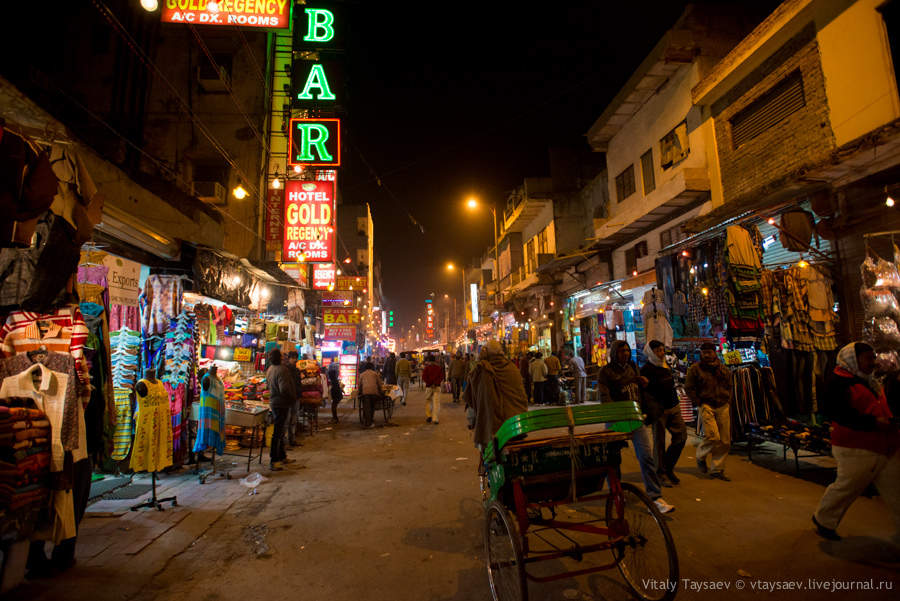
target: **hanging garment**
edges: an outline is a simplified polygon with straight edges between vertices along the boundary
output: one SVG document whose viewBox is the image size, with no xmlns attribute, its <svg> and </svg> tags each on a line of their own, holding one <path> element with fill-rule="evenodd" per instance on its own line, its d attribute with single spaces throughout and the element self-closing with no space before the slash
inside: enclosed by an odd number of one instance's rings
<svg viewBox="0 0 900 601">
<path fill-rule="evenodd" d="M 727 260 L 732 265 L 743 265 L 757 268 L 761 268 L 761 263 L 758 254 L 748 231 L 740 226 L 728 226 L 726 232 Z"/>
<path fill-rule="evenodd" d="M 210 448 L 214 449 L 219 455 L 224 452 L 225 407 L 224 402 L 224 384 L 221 379 L 207 375 L 204 379 L 204 384 L 209 383 L 206 391 L 201 387 L 197 437 L 193 449 L 195 453 Z"/>
<path fill-rule="evenodd" d="M 187 387 L 186 383 L 181 383 L 174 385 L 170 382 L 164 382 L 164 386 L 170 402 L 170 412 L 172 428 L 172 459 L 174 464 L 182 464 L 184 452 L 183 437 L 183 419 L 184 415 L 186 391 Z"/>
<path fill-rule="evenodd" d="M 116 461 L 120 461 L 126 458 L 131 447 L 132 437 L 132 407 L 131 390 L 127 388 L 114 388 L 114 395 L 116 407 L 116 424 L 113 439 L 113 449 L 111 454 L 111 458 Z"/>
<path fill-rule="evenodd" d="M 784 213 L 781 218 L 781 226 L 782 232 L 779 236 L 782 245 L 786 250 L 798 252 L 807 252 L 809 248 L 813 233 L 815 232 L 815 219 L 813 215 L 807 211 L 801 210 L 797 210 Z"/>
<path fill-rule="evenodd" d="M 143 378 L 139 383 L 145 385 L 148 393 L 142 397 L 137 394 L 138 409 L 136 420 L 136 429 L 130 465 L 133 471 L 159 471 L 173 464 L 172 447 L 173 443 L 172 426 L 169 397 L 162 382 L 158 380 L 151 382 Z"/>
<path fill-rule="evenodd" d="M 64 219 L 77 230 L 76 239 L 78 245 L 90 239 L 94 228 L 102 219 L 103 197 L 97 193 L 97 189 L 81 158 L 68 146 L 56 143 L 51 147 L 50 162 L 52 169 L 58 180 L 58 190 L 51 206 L 52 211 Z"/>
<path fill-rule="evenodd" d="M 156 275 L 150 275 L 145 282 L 144 295 L 147 307 L 143 310 L 143 330 L 145 335 L 163 334 L 167 331 L 170 319 L 176 316 L 181 311 L 182 283 L 181 277 Z"/>
</svg>

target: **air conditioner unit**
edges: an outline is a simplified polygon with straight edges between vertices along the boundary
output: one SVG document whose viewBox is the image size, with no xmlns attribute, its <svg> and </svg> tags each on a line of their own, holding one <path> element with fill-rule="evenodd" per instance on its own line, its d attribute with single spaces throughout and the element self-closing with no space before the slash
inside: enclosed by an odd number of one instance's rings
<svg viewBox="0 0 900 601">
<path fill-rule="evenodd" d="M 229 81 L 228 70 L 223 66 L 219 66 L 219 71 L 221 75 L 217 74 L 211 69 L 202 69 L 198 66 L 197 75 L 198 83 L 204 92 L 210 92 L 227 93 L 228 87 L 225 83 Z"/>
<path fill-rule="evenodd" d="M 218 182 L 214 181 L 210 182 L 196 181 L 193 184 L 193 195 L 199 199 L 205 202 L 216 205 L 225 205 L 227 200 L 227 193 L 225 187 Z"/>
</svg>

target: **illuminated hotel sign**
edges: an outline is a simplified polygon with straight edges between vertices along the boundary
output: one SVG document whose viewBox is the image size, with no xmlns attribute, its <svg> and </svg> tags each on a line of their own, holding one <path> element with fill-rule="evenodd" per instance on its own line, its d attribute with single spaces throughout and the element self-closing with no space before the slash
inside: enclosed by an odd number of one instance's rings
<svg viewBox="0 0 900 601">
<path fill-rule="evenodd" d="M 195 25 L 213 25 L 229 27 L 248 27 L 272 29 L 289 29 L 292 0 L 221 0 L 217 1 L 207 0 L 162 0 L 161 23 L 179 23 Z"/>
<path fill-rule="evenodd" d="M 289 181 L 285 185 L 285 196 L 283 261 L 334 263 L 335 232 L 334 184 L 329 182 Z"/>
<path fill-rule="evenodd" d="M 295 118 L 290 120 L 289 138 L 290 152 L 288 159 L 289 166 L 300 165 L 334 167 L 340 166 L 340 120 L 336 118 L 307 119 Z"/>
<path fill-rule="evenodd" d="M 429 299 L 425 301 L 426 303 L 426 340 L 431 341 L 434 337 L 434 314 L 433 303 L 431 299 Z"/>
<path fill-rule="evenodd" d="M 336 267 L 334 263 L 317 263 L 313 265 L 313 289 L 322 290 L 334 289 L 336 278 Z"/>
</svg>

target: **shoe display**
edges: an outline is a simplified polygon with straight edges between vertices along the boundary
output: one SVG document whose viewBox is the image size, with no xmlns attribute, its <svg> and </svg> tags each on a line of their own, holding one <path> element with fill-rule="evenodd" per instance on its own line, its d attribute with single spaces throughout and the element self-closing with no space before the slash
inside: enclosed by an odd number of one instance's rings
<svg viewBox="0 0 900 601">
<path fill-rule="evenodd" d="M 708 473 L 708 468 L 706 463 L 705 460 L 697 459 L 696 462 L 698 468 L 700 472 L 704 474 Z"/>
<path fill-rule="evenodd" d="M 665 514 L 671 512 L 675 510 L 675 506 L 668 503 L 661 497 L 654 500 L 654 503 L 660 513 Z"/>
<path fill-rule="evenodd" d="M 713 478 L 721 480 L 726 482 L 730 482 L 732 480 L 727 476 L 726 476 L 724 472 L 720 471 L 716 472 L 710 473 L 710 477 Z"/>
<path fill-rule="evenodd" d="M 842 537 L 835 530 L 821 525 L 816 519 L 814 515 L 812 517 L 812 521 L 815 525 L 817 534 L 822 537 L 828 540 L 837 541 L 842 540 Z"/>
</svg>

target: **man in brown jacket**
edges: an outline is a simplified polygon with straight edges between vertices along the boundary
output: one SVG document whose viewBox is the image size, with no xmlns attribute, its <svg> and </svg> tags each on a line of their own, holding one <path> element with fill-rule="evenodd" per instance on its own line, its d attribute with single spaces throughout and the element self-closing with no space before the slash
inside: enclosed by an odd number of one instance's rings
<svg viewBox="0 0 900 601">
<path fill-rule="evenodd" d="M 490 341 L 486 346 L 486 358 L 480 360 L 469 378 L 464 397 L 470 429 L 474 429 L 474 441 L 477 448 L 482 451 L 490 442 L 492 438 L 506 420 L 529 409 L 521 374 L 515 364 L 504 356 L 502 346 L 496 341 Z"/>
<path fill-rule="evenodd" d="M 699 421 L 702 425 L 703 436 L 696 453 L 697 466 L 701 473 L 709 473 L 711 477 L 727 481 L 731 481 L 724 473 L 725 460 L 730 449 L 730 405 L 732 394 L 732 377 L 730 372 L 720 361 L 716 352 L 716 347 L 711 343 L 704 343 L 701 347 L 701 361 L 691 366 L 688 371 L 685 382 L 684 389 L 694 404 L 699 407 Z M 707 462 L 707 456 L 710 460 L 711 469 Z"/>
</svg>

